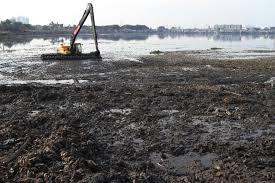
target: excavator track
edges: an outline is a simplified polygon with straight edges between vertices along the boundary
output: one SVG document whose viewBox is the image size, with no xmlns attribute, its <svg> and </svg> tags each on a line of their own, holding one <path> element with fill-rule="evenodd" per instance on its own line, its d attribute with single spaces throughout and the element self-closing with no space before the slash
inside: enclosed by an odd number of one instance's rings
<svg viewBox="0 0 275 183">
<path fill-rule="evenodd" d="M 75 55 L 69 55 L 53 54 L 43 54 L 41 55 L 41 59 L 45 61 L 48 60 L 79 60 L 96 59 L 101 59 L 100 53 L 99 55 L 97 52 L 91 52 L 91 53 Z"/>
</svg>

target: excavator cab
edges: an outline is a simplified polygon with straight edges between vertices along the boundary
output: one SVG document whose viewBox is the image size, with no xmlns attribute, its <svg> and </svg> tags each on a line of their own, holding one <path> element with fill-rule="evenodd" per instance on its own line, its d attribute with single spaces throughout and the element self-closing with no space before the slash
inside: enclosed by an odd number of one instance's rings
<svg viewBox="0 0 275 183">
<path fill-rule="evenodd" d="M 75 43 L 73 47 L 73 50 L 74 54 L 82 54 L 82 44 L 80 43 Z"/>
</svg>

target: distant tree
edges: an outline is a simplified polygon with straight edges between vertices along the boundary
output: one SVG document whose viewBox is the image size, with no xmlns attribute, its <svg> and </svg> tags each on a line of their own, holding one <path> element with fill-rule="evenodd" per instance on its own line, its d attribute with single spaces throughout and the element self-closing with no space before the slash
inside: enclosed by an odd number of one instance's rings
<svg viewBox="0 0 275 183">
<path fill-rule="evenodd" d="M 145 31 L 150 29 L 150 28 L 144 25 L 125 25 L 121 27 L 122 29 L 126 30 L 141 31 Z"/>
<path fill-rule="evenodd" d="M 158 32 L 165 32 L 167 29 L 163 26 L 159 26 L 157 29 Z"/>
<path fill-rule="evenodd" d="M 26 31 L 31 30 L 32 30 L 35 28 L 29 24 L 24 24 L 20 22 L 17 22 L 11 21 L 7 19 L 7 20 L 0 22 L 0 30 L 3 31 L 18 32 Z"/>
</svg>

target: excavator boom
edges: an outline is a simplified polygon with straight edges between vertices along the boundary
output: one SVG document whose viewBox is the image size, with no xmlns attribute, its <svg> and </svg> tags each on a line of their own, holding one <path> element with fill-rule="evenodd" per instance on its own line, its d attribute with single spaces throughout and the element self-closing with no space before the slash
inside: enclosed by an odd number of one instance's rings
<svg viewBox="0 0 275 183">
<path fill-rule="evenodd" d="M 93 7 L 91 3 L 88 3 L 88 5 L 79 23 L 76 27 L 76 28 L 73 33 L 71 37 L 70 44 L 72 50 L 74 47 L 75 41 L 78 35 L 86 20 L 90 13 L 91 19 L 93 32 L 94 38 L 96 49 L 97 52 L 99 52 L 97 38 L 96 26 L 95 25 L 94 12 Z"/>
</svg>

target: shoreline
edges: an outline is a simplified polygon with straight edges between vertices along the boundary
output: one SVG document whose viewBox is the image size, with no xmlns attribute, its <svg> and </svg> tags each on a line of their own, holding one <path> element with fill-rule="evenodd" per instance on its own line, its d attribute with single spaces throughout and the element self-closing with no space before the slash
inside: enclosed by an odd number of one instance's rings
<svg viewBox="0 0 275 183">
<path fill-rule="evenodd" d="M 130 35 L 157 35 L 161 37 L 170 36 L 195 36 L 208 37 L 213 36 L 211 37 L 228 36 L 251 37 L 268 36 L 266 37 L 274 38 L 275 34 L 275 33 L 223 33 L 206 33 L 194 32 L 188 33 L 168 32 L 162 32 L 150 31 L 146 32 L 140 31 L 113 31 L 115 32 L 109 31 L 98 31 L 98 35 L 125 35 L 123 34 Z M 42 36 L 61 36 L 66 35 L 70 36 L 72 34 L 73 30 L 74 29 L 70 30 L 62 30 L 42 31 L 30 31 L 20 32 L 0 31 L 0 36 L 32 36 L 37 37 Z M 92 34 L 92 30 L 84 30 L 86 31 L 82 31 L 82 34 L 86 35 L 88 34 Z"/>
</svg>

